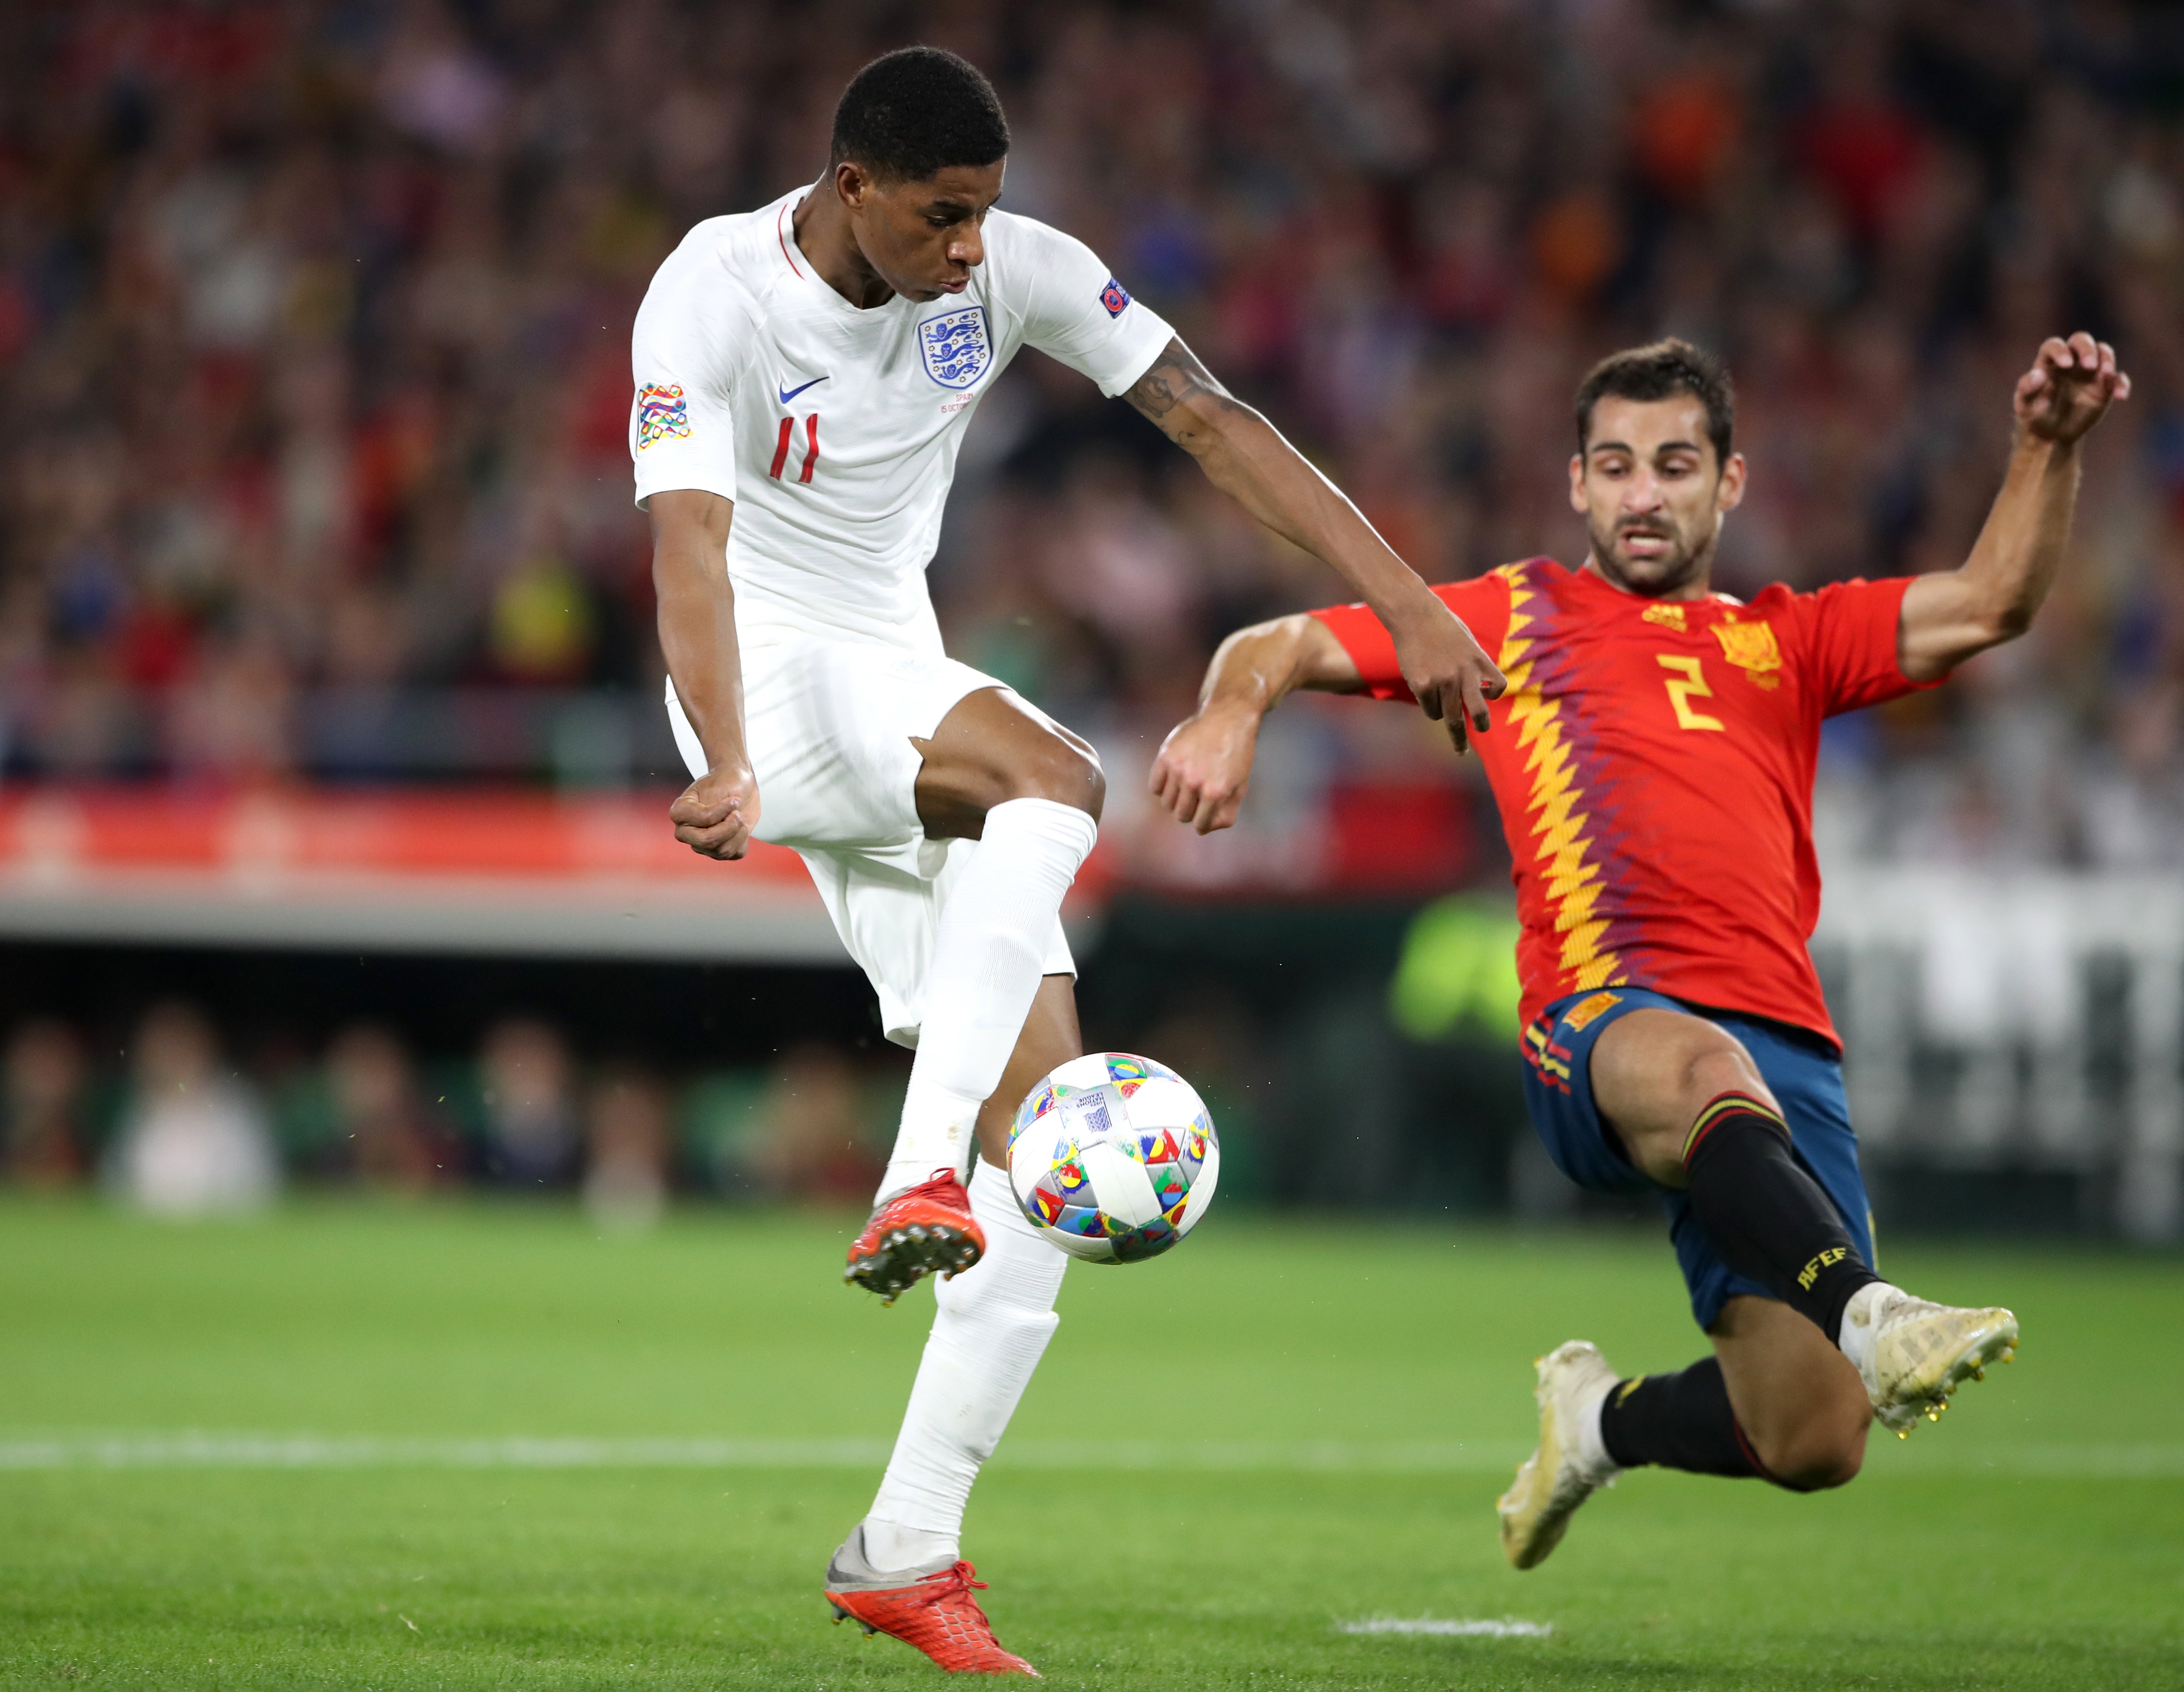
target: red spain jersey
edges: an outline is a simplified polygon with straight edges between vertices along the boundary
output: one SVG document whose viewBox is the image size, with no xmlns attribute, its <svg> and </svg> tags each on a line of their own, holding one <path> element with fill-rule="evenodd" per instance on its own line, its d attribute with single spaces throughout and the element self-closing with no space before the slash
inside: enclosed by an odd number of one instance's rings
<svg viewBox="0 0 2184 1692">
<path fill-rule="evenodd" d="M 1524 1022 L 1568 994 L 1621 985 L 1645 987 L 1697 1005 L 1768 1018 L 1815 1031 L 1839 1045 L 1806 945 L 1819 913 L 1820 884 L 1811 836 L 1811 803 L 1822 719 L 1914 690 L 1898 665 L 1897 634 L 1907 578 L 1838 584 L 1807 595 L 1772 585 L 1747 606 L 1724 596 L 1672 603 L 1624 593 L 1596 574 L 1540 557 L 1435 589 L 1504 671 L 1509 690 L 1491 708 L 1492 731 L 1474 738 L 1515 862 Z M 1351 655 L 1373 697 L 1410 701 L 1389 634 L 1368 611 L 1357 605 L 1316 611 Z"/>
</svg>

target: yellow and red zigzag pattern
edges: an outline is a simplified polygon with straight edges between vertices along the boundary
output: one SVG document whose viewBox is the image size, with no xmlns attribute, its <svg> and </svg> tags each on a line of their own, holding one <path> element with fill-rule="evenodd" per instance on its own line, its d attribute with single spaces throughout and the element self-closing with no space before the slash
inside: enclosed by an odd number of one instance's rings
<svg viewBox="0 0 2184 1692">
<path fill-rule="evenodd" d="M 1600 867 L 1590 862 L 1583 790 L 1577 783 L 1574 752 L 1565 736 L 1560 702 L 1545 699 L 1534 682 L 1533 638 L 1524 633 L 1536 622 L 1537 611 L 1527 608 L 1538 594 L 1525 580 L 1520 566 L 1504 567 L 1511 595 L 1509 621 L 1497 662 L 1507 681 L 1507 731 L 1513 731 L 1531 784 L 1527 810 L 1535 842 L 1534 868 L 1542 880 L 1546 902 L 1563 943 L 1558 966 L 1568 980 L 1561 991 L 1583 991 L 1623 983 L 1618 954 L 1599 948 L 1608 920 L 1591 914 L 1601 893 Z"/>
</svg>

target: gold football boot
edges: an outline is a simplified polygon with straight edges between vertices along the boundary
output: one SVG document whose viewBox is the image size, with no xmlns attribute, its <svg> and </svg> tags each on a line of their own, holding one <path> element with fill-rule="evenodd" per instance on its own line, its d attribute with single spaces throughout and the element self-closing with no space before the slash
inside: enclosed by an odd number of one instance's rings
<svg viewBox="0 0 2184 1692">
<path fill-rule="evenodd" d="M 1952 1393 L 1967 1379 L 1981 1379 L 1988 1363 L 2012 1360 L 2017 1347 L 2020 1326 L 2012 1311 L 2002 1307 L 1972 1309 L 1943 1306 L 1914 1297 L 1887 1283 L 1879 1282 L 1860 1290 L 1846 1310 L 1843 1326 L 1844 1351 L 1861 1371 L 1876 1419 L 1903 1438 L 1922 1416 L 1938 1421 Z"/>
<path fill-rule="evenodd" d="M 1540 1444 L 1496 1505 L 1503 1554 L 1516 1569 L 1529 1569 L 1543 1561 L 1560 1541 L 1576 1508 L 1619 1472 L 1600 1449 L 1596 1432 L 1586 1441 L 1587 1424 L 1596 1430 L 1598 1407 L 1618 1377 L 1595 1345 L 1572 1340 L 1538 1360 L 1535 1398 L 1540 1411 Z M 1588 1443 L 1596 1449 L 1589 1454 L 1581 1448 Z"/>
</svg>

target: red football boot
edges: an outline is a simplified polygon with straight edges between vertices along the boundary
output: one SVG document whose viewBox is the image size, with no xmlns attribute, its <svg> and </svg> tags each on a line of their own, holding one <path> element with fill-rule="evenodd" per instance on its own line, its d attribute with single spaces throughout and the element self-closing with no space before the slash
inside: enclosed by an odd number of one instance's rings
<svg viewBox="0 0 2184 1692">
<path fill-rule="evenodd" d="M 888 1304 L 928 1272 L 967 1270 L 980 1259 L 987 1245 L 983 1230 L 972 1214 L 967 1192 L 954 1171 L 939 1170 L 928 1181 L 905 1190 L 878 1206 L 849 1250 L 844 1279 L 883 1295 Z"/>
<path fill-rule="evenodd" d="M 855 1618 L 868 1634 L 883 1633 L 915 1647 L 947 1672 L 1016 1674 L 1040 1678 L 1033 1665 L 1000 1647 L 972 1592 L 987 1588 L 975 1579 L 973 1565 L 960 1560 L 894 1573 L 873 1571 L 864 1556 L 861 1524 L 834 1555 L 827 1572 L 826 1590 L 836 1622 Z"/>
</svg>

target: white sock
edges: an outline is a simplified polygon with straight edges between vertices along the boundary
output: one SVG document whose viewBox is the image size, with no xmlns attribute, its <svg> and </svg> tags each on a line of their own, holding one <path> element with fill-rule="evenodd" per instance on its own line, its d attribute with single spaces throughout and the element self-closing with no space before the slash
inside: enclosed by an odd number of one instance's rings
<svg viewBox="0 0 2184 1692">
<path fill-rule="evenodd" d="M 1037 991 L 1061 902 L 1096 838 L 1096 824 L 1086 812 L 1055 801 L 1029 798 L 1005 801 L 988 812 L 978 850 L 942 911 L 923 996 L 923 1015 L 897 1139 L 878 1195 L 881 1201 L 946 1169 L 961 1175 L 973 1153 L 976 1115 L 1000 1083 Z"/>
<path fill-rule="evenodd" d="M 987 1252 L 973 1269 L 936 1281 L 936 1314 L 894 1452 L 865 1526 L 866 1555 L 876 1570 L 906 1569 L 958 1555 L 963 1511 L 980 1467 L 996 1446 L 1059 1321 L 1053 1309 L 1068 1259 L 1039 1234 L 1018 1209 L 1004 1171 L 981 1159 L 969 1182 L 972 1209 L 987 1235 Z"/>
<path fill-rule="evenodd" d="M 1902 1289 L 1884 1282 L 1875 1282 L 1858 1289 L 1846 1306 L 1837 1336 L 1839 1349 L 1864 1376 L 1869 1372 L 1880 1305 L 1892 1296 L 1903 1297 Z"/>
<path fill-rule="evenodd" d="M 1588 1474 L 1599 1477 L 1612 1477 L 1621 1471 L 1606 1449 L 1601 1427 L 1602 1414 L 1608 1393 L 1613 1391 L 1615 1382 L 1612 1377 L 1596 1395 L 1579 1408 L 1573 1432 L 1576 1455 Z"/>
</svg>

